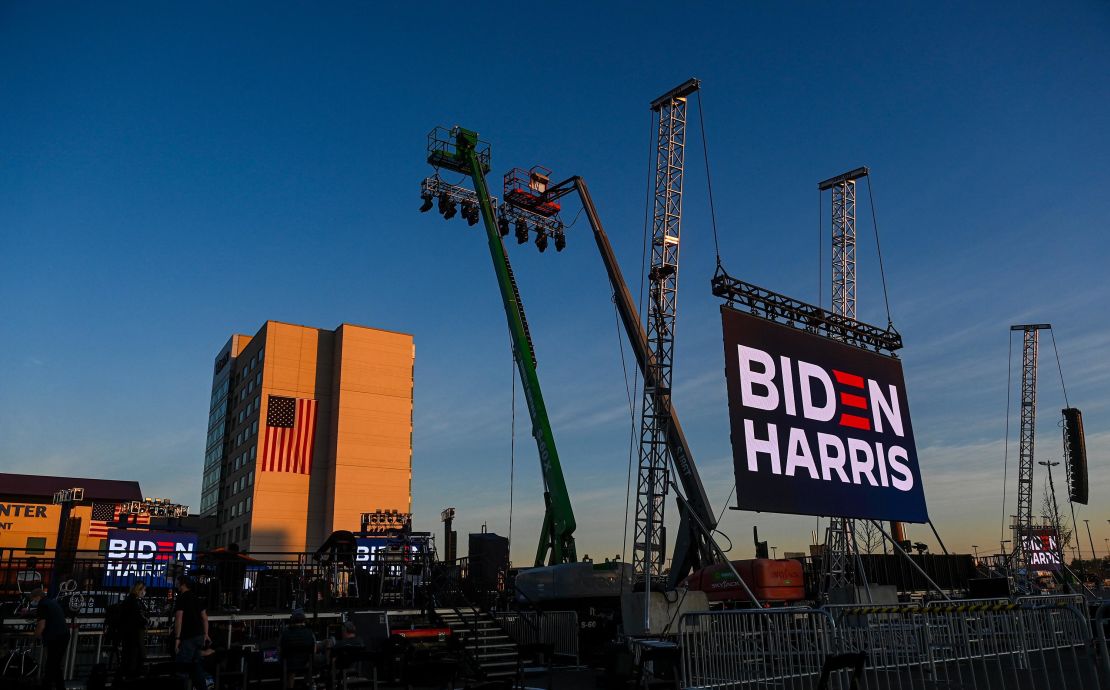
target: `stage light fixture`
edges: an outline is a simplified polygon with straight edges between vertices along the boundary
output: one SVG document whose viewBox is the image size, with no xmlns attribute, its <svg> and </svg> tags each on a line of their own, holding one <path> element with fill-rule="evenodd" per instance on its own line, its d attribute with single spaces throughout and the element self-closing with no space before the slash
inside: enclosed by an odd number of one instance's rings
<svg viewBox="0 0 1110 690">
<path fill-rule="evenodd" d="M 548 237 L 544 232 L 540 231 L 537 235 L 535 243 L 540 253 L 543 253 L 546 249 L 548 245 Z"/>
<path fill-rule="evenodd" d="M 444 219 L 451 219 L 456 215 L 457 211 L 456 203 L 450 198 L 446 192 L 441 192 L 439 199 L 439 212 L 443 215 Z"/>
<path fill-rule="evenodd" d="M 505 216 L 501 216 L 498 221 L 499 232 L 502 237 L 508 236 L 510 232 L 510 225 L 508 220 Z"/>
<path fill-rule="evenodd" d="M 430 210 L 433 206 L 433 196 L 429 193 L 425 193 L 421 195 L 423 203 L 420 208 L 420 212 L 426 212 Z"/>
<path fill-rule="evenodd" d="M 557 252 L 561 252 L 565 248 L 566 244 L 565 235 L 563 231 L 560 230 L 555 233 L 555 248 Z"/>
<path fill-rule="evenodd" d="M 470 226 L 477 224 L 479 216 L 477 207 L 471 201 L 464 201 L 462 204 L 462 216 L 467 221 Z"/>
<path fill-rule="evenodd" d="M 518 245 L 528 242 L 529 229 L 526 223 L 523 219 L 518 219 L 515 224 L 515 234 Z"/>
</svg>

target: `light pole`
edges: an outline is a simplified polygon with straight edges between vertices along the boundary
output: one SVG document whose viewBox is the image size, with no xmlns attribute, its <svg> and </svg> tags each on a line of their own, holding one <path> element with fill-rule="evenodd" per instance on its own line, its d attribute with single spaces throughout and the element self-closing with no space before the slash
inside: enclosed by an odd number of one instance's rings
<svg viewBox="0 0 1110 690">
<path fill-rule="evenodd" d="M 60 506 L 60 510 L 53 562 L 53 572 L 49 588 L 49 596 L 53 598 L 57 594 L 60 583 L 62 564 L 62 544 L 69 521 L 72 505 L 84 500 L 84 488 L 73 488 L 56 491 L 53 497 L 53 503 Z"/>
<path fill-rule="evenodd" d="M 1057 552 L 1062 565 L 1064 561 L 1064 557 L 1063 546 L 1061 540 L 1059 514 L 1054 485 L 1052 467 L 1059 465 L 1059 462 L 1038 461 L 1038 464 L 1046 467 L 1049 480 L 1050 491 L 1053 512 L 1051 521 L 1053 529 L 1056 531 L 1056 538 Z"/>
<path fill-rule="evenodd" d="M 1090 546 L 1091 546 L 1092 556 L 1092 560 L 1095 560 L 1095 550 L 1093 544 L 1093 537 L 1092 539 L 1089 523 L 1089 519 L 1084 519 L 1088 533 Z"/>
<path fill-rule="evenodd" d="M 978 556 L 977 549 L 980 547 L 977 545 L 972 545 L 972 546 L 974 553 L 974 557 L 977 564 L 978 562 Z"/>
</svg>

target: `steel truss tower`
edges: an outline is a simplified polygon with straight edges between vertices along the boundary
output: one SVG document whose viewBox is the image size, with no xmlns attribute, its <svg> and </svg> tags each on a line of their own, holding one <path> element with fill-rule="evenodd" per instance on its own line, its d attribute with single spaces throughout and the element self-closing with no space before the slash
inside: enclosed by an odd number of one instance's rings
<svg viewBox="0 0 1110 690">
<path fill-rule="evenodd" d="M 671 389 L 675 324 L 676 320 L 684 156 L 686 133 L 687 97 L 699 88 L 699 80 L 691 79 L 655 100 L 651 105 L 657 125 L 651 260 L 648 276 L 647 335 L 650 376 L 645 376 L 641 413 L 640 445 L 636 513 L 633 546 L 633 564 L 635 571 L 646 578 L 645 599 L 649 598 L 651 578 L 663 575 L 666 549 L 664 521 L 666 497 L 668 493 L 670 456 L 667 439 L 671 423 Z M 645 622 L 649 607 L 645 605 Z"/>
<path fill-rule="evenodd" d="M 1018 565 L 1023 566 L 1027 565 L 1029 555 L 1025 552 L 1023 537 L 1029 534 L 1032 523 L 1032 514 L 1037 374 L 1039 338 L 1039 331 L 1052 328 L 1050 324 L 1027 324 L 1011 326 L 1011 331 L 1023 331 L 1021 396 L 1019 441 L 1018 494 L 1018 509 L 1013 538 L 1014 550 Z"/>
<path fill-rule="evenodd" d="M 865 166 L 818 183 L 819 192 L 831 189 L 832 231 L 831 312 L 857 320 L 856 260 L 856 180 L 868 175 L 869 171 Z M 822 579 L 823 591 L 850 586 L 855 581 L 852 560 L 856 550 L 854 528 L 854 521 L 833 516 L 827 531 L 823 562 L 825 575 Z"/>
</svg>

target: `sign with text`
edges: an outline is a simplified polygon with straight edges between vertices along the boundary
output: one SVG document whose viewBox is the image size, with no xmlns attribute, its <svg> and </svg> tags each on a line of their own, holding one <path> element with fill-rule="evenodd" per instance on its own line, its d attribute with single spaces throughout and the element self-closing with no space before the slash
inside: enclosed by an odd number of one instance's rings
<svg viewBox="0 0 1110 690">
<path fill-rule="evenodd" d="M 738 508 L 745 510 L 925 523 L 928 519 L 900 361 L 722 306 L 726 375 Z"/>
<path fill-rule="evenodd" d="M 172 564 L 181 565 L 186 572 L 193 567 L 196 557 L 197 537 L 195 533 L 177 532 L 145 532 L 121 530 L 109 530 L 108 535 L 105 572 L 103 578 L 103 586 L 127 586 L 140 579 L 150 588 L 173 587 L 173 577 L 168 567 Z"/>
<path fill-rule="evenodd" d="M 1060 567 L 1060 552 L 1057 529 L 1052 528 L 1031 528 L 1022 537 L 1027 564 L 1030 570 L 1048 571 L 1058 571 Z"/>
</svg>

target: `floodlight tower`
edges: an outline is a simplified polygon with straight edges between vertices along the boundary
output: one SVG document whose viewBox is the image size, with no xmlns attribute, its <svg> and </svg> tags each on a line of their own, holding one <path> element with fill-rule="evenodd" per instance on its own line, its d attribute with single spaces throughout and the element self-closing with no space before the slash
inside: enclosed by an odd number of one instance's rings
<svg viewBox="0 0 1110 690">
<path fill-rule="evenodd" d="M 819 193 L 831 190 L 832 231 L 831 312 L 857 320 L 856 261 L 856 181 L 869 175 L 868 167 L 860 167 L 820 182 L 818 186 Z M 852 586 L 854 569 L 851 564 L 854 528 L 852 521 L 833 516 L 828 529 L 823 560 L 825 576 L 822 580 L 822 586 L 829 589 Z"/>
<path fill-rule="evenodd" d="M 648 276 L 647 334 L 649 375 L 645 375 L 641 413 L 640 445 L 636 511 L 633 547 L 633 567 L 645 580 L 645 628 L 649 621 L 651 580 L 663 574 L 666 548 L 664 513 L 669 484 L 668 475 L 671 458 L 667 439 L 671 424 L 670 404 L 675 323 L 677 315 L 678 273 L 687 106 L 687 97 L 700 87 L 699 80 L 692 78 L 653 101 L 650 106 L 656 118 L 656 143 L 651 260 Z"/>
<path fill-rule="evenodd" d="M 1039 330 L 1051 329 L 1051 324 L 1025 324 L 1012 326 L 1010 331 L 1022 331 L 1023 337 L 1021 395 L 1019 445 L 1018 490 L 1018 511 L 1014 526 L 1014 552 L 1019 566 L 1027 565 L 1027 555 L 1024 548 L 1024 537 L 1028 535 L 1032 524 L 1032 508 L 1037 374 Z"/>
</svg>

